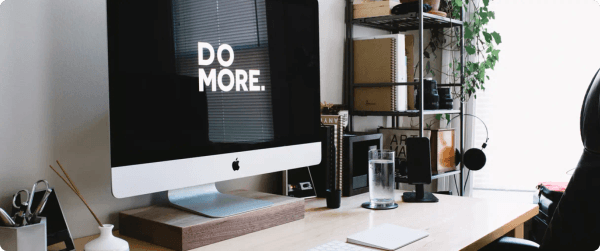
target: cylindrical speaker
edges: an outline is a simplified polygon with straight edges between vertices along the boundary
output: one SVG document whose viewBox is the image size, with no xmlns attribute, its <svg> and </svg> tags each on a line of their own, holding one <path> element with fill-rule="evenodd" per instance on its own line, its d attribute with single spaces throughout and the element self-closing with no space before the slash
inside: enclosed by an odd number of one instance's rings
<svg viewBox="0 0 600 251">
<path fill-rule="evenodd" d="M 485 166 L 486 162 L 486 157 L 484 153 L 481 149 L 473 148 L 465 152 L 464 159 L 463 157 L 465 167 L 466 167 L 470 170 L 476 171 L 481 169 Z"/>
<path fill-rule="evenodd" d="M 439 109 L 453 109 L 453 102 L 450 90 L 450 88 L 439 88 L 438 91 L 440 101 L 439 104 Z"/>
<path fill-rule="evenodd" d="M 437 85 L 437 81 L 430 79 L 425 79 L 424 82 L 424 105 L 425 109 L 423 110 L 435 110 L 439 109 L 439 102 L 440 98 L 438 92 Z M 420 96 L 419 89 L 421 88 L 416 88 L 417 90 L 415 105 L 417 109 L 420 109 L 420 102 L 417 102 L 420 100 Z M 419 80 L 414 80 L 417 81 Z"/>
</svg>

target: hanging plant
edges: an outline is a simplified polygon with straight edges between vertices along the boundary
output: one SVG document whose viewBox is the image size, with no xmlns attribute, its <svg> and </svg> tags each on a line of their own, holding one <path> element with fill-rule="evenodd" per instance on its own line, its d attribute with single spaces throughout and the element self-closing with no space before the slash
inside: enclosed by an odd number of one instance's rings
<svg viewBox="0 0 600 251">
<path fill-rule="evenodd" d="M 485 82 L 490 79 L 489 74 L 489 70 L 493 70 L 499 59 L 500 50 L 495 47 L 502 42 L 501 36 L 498 32 L 490 30 L 487 26 L 492 19 L 495 19 L 495 13 L 489 9 L 489 4 L 490 0 L 443 0 L 439 10 L 449 13 L 453 19 L 460 19 L 462 7 L 465 9 L 465 16 L 463 20 L 465 45 L 465 57 L 463 93 L 454 93 L 456 97 L 460 97 L 463 102 L 471 97 L 477 98 L 477 90 L 485 91 Z M 438 50 L 448 51 L 460 53 L 460 32 L 459 27 L 453 27 L 449 29 L 438 28 L 430 30 L 431 34 L 431 39 L 424 50 L 425 66 L 424 72 L 433 76 L 439 73 L 449 76 L 453 81 L 453 83 L 460 83 L 460 60 L 453 56 L 454 60 L 448 66 L 451 72 L 443 72 L 442 70 L 432 67 L 430 60 L 435 60 L 438 56 Z"/>
</svg>

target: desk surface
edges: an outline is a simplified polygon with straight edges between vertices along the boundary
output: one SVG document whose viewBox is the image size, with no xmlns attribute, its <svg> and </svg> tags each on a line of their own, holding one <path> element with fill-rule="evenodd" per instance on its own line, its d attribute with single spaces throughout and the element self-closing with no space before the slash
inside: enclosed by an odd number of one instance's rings
<svg viewBox="0 0 600 251">
<path fill-rule="evenodd" d="M 206 246 L 195 250 L 305 250 L 334 240 L 345 241 L 347 236 L 385 223 L 389 223 L 411 228 L 424 230 L 430 234 L 428 237 L 411 244 L 399 250 L 476 250 L 496 239 L 508 233 L 534 216 L 538 213 L 538 206 L 534 204 L 523 204 L 503 203 L 480 199 L 443 195 L 435 195 L 441 200 L 437 203 L 404 203 L 401 199 L 402 191 L 397 191 L 396 195 L 399 207 L 393 210 L 379 211 L 368 210 L 360 207 L 362 203 L 368 200 L 368 193 L 342 199 L 342 207 L 338 209 L 327 209 L 325 199 L 318 198 L 306 200 L 306 214 L 304 219 Z M 170 250 L 129 238 L 123 238 L 130 242 L 131 251 L 151 250 L 162 251 Z M 97 237 L 91 236 L 75 240 L 77 250 L 83 250 L 84 244 Z M 59 246 L 53 246 L 48 250 L 60 250 Z"/>
</svg>

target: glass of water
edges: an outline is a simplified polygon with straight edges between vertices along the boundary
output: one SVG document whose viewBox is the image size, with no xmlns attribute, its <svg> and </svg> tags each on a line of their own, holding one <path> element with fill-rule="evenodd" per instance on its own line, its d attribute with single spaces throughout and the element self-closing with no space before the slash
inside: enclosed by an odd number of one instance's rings
<svg viewBox="0 0 600 251">
<path fill-rule="evenodd" d="M 395 208 L 398 206 L 395 202 L 395 197 L 394 188 L 395 178 L 394 163 L 395 151 L 387 150 L 373 149 L 368 152 L 369 165 L 368 169 L 369 175 L 369 184 L 370 202 L 363 204 L 363 207 L 374 209 L 388 209 Z M 366 207 L 365 204 L 369 204 Z"/>
</svg>

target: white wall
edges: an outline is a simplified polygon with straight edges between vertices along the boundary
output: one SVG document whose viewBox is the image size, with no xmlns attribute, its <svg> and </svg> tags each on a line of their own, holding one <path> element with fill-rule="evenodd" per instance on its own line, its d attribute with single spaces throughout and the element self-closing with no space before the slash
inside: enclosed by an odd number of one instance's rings
<svg viewBox="0 0 600 251">
<path fill-rule="evenodd" d="M 320 16 L 320 47 L 321 53 L 320 57 L 321 69 L 321 100 L 328 103 L 341 104 L 343 99 L 343 70 L 345 30 L 345 1 L 341 0 L 319 0 Z M 360 131 L 375 130 L 379 126 L 387 125 L 386 119 L 379 117 L 355 117 L 355 131 Z M 355 27 L 353 32 L 355 37 L 389 34 L 389 32 L 373 29 L 361 27 Z"/>
<path fill-rule="evenodd" d="M 161 193 L 125 199 L 116 199 L 111 195 L 109 157 L 106 9 L 104 0 L 6 0 L 0 6 L 0 207 L 10 211 L 10 201 L 13 193 L 20 189 L 31 189 L 32 184 L 39 179 L 47 179 L 58 194 L 74 238 L 98 233 L 97 225 L 83 204 L 57 176 L 47 167 L 57 159 L 61 161 L 88 202 L 103 222 L 118 223 L 117 216 L 119 211 L 165 202 L 165 194 Z M 281 174 L 277 173 L 219 183 L 220 190 L 249 189 L 277 193 L 281 192 Z"/>
</svg>

